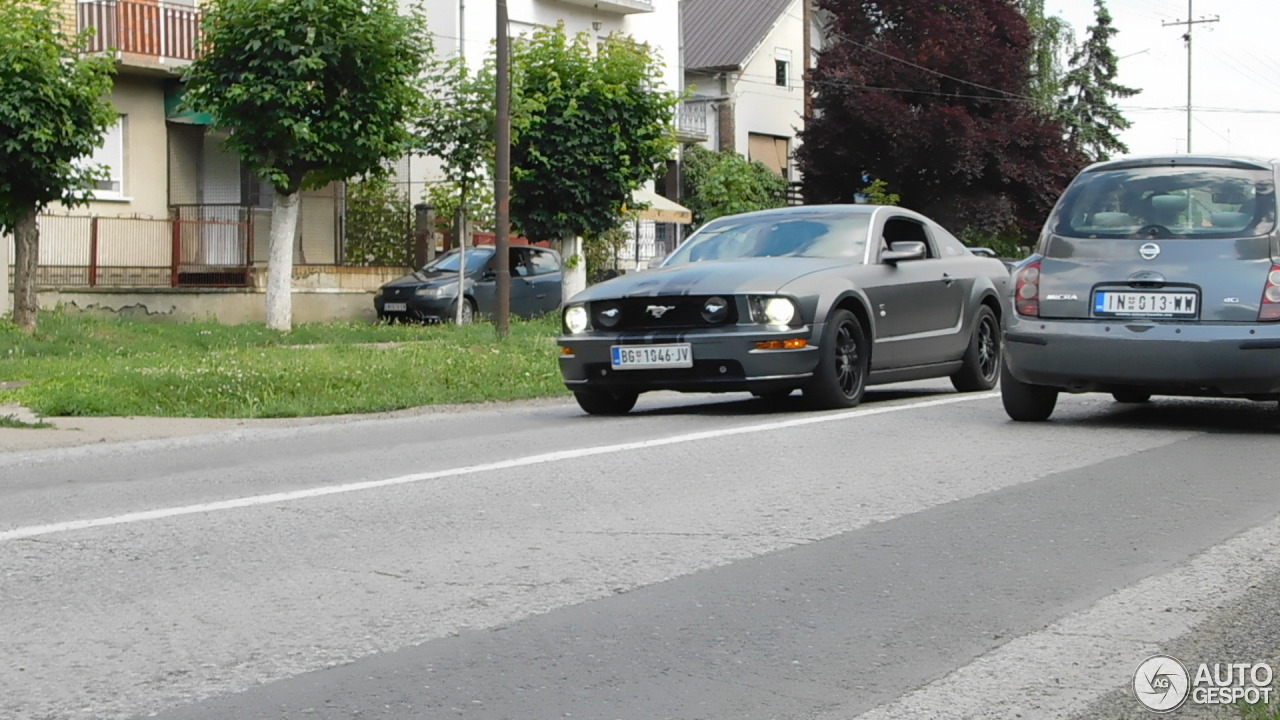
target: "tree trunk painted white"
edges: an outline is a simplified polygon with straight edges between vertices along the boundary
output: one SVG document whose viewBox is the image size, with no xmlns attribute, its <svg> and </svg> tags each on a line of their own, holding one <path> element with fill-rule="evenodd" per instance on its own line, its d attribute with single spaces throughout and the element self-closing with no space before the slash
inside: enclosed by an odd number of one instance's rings
<svg viewBox="0 0 1280 720">
<path fill-rule="evenodd" d="M 27 332 L 33 332 L 36 328 L 38 309 L 37 283 L 36 278 L 39 252 L 38 247 L 39 235 L 36 210 L 34 206 L 18 215 L 14 228 L 15 246 L 15 272 L 13 314 L 13 320 L 17 327 Z"/>
<path fill-rule="evenodd" d="M 567 301 L 575 294 L 586 288 L 586 261 L 582 248 L 582 238 L 574 236 L 561 238 L 559 251 L 563 262 L 562 279 L 562 302 Z"/>
<path fill-rule="evenodd" d="M 0 318 L 6 315 L 12 310 L 12 298 L 8 280 L 11 261 L 9 254 L 9 248 L 10 244 L 7 239 L 0 237 Z"/>
<path fill-rule="evenodd" d="M 266 298 L 266 320 L 269 329 L 285 332 L 291 331 L 291 302 L 294 243 L 300 200 L 299 192 L 287 194 L 276 192 L 274 196 L 270 233 Z"/>
</svg>

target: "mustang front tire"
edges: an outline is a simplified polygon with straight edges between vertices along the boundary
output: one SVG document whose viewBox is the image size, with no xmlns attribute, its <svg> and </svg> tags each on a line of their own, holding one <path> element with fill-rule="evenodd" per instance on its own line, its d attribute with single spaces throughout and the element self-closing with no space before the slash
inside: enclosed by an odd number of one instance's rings
<svg viewBox="0 0 1280 720">
<path fill-rule="evenodd" d="M 1010 373 L 1006 364 L 1002 363 L 1000 379 L 1002 402 L 1008 416 L 1014 421 L 1035 422 L 1047 420 L 1055 408 L 1059 392 L 1057 388 L 1028 384 L 1017 380 Z"/>
<path fill-rule="evenodd" d="M 635 392 L 612 390 L 597 390 L 587 389 L 574 391 L 575 398 L 582 410 L 593 415 L 622 415 L 628 413 L 636 403 L 639 395 Z"/>
<path fill-rule="evenodd" d="M 847 310 L 839 309 L 831 313 L 826 324 L 820 347 L 820 360 L 812 378 L 803 389 L 803 394 L 814 407 L 822 409 L 853 408 L 861 402 L 866 388 L 869 363 L 869 348 L 864 330 L 854 315 Z"/>
<path fill-rule="evenodd" d="M 963 357 L 963 363 L 960 369 L 950 377 L 954 388 L 960 392 L 973 392 L 990 390 L 996 385 L 1000 372 L 1002 353 L 1001 334 L 999 324 L 993 311 L 985 305 L 981 305 L 974 319 L 973 332 L 970 343 Z"/>
</svg>

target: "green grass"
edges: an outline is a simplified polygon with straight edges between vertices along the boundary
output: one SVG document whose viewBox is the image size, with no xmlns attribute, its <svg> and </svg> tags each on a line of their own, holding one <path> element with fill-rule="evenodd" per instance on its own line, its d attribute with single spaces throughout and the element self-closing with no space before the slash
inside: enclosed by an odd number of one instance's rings
<svg viewBox="0 0 1280 720">
<path fill-rule="evenodd" d="M 567 395 L 557 368 L 555 338 L 559 328 L 557 316 L 526 322 L 513 320 L 507 338 L 499 339 L 492 325 L 374 325 L 362 323 L 304 324 L 285 334 L 259 325 L 225 326 L 212 321 L 180 323 L 110 318 L 67 312 L 42 313 L 35 335 L 20 333 L 11 322 L 0 320 L 0 381 L 27 381 L 19 386 L 0 390 L 0 403 L 17 402 L 43 416 L 150 416 L 247 418 L 308 416 L 385 411 L 432 404 L 472 403 Z"/>
<path fill-rule="evenodd" d="M 1256 703 L 1252 704 L 1240 702 L 1236 706 L 1240 713 L 1241 720 L 1280 720 L 1280 702 L 1264 703 Z"/>
</svg>

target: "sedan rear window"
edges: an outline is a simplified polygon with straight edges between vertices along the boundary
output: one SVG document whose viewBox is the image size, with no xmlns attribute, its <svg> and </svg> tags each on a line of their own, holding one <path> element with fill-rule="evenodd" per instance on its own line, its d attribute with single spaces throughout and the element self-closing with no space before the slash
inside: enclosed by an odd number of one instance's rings
<svg viewBox="0 0 1280 720">
<path fill-rule="evenodd" d="M 1270 171 L 1231 167 L 1135 167 L 1082 173 L 1067 190 L 1049 223 L 1056 234 L 1076 238 L 1109 237 L 1213 238 L 1265 235 L 1273 229 L 1276 219 L 1275 183 Z"/>
<path fill-rule="evenodd" d="M 772 257 L 863 258 L 870 214 L 826 214 L 809 213 L 801 215 L 774 215 L 716 220 L 703 227 L 676 250 L 663 265 L 670 266 L 693 262 L 747 258 Z"/>
</svg>

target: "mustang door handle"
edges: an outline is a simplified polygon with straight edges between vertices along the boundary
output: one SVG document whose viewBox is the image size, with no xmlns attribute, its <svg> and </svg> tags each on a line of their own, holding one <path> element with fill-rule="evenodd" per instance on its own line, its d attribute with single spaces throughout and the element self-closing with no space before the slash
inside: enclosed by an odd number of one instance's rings
<svg viewBox="0 0 1280 720">
<path fill-rule="evenodd" d="M 953 277 L 946 273 L 944 273 L 942 279 L 943 283 L 949 286 L 955 282 L 956 278 Z"/>
</svg>

